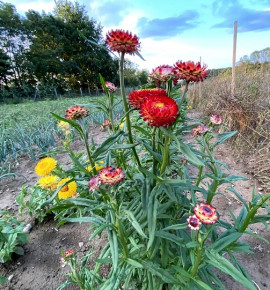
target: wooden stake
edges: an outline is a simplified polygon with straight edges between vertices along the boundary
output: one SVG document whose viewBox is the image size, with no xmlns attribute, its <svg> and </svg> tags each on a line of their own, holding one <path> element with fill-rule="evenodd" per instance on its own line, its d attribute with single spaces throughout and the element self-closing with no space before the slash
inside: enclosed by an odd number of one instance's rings
<svg viewBox="0 0 270 290">
<path fill-rule="evenodd" d="M 202 95 L 202 83 L 200 80 L 199 85 L 199 99 L 201 99 Z M 201 55 L 200 58 L 200 63 L 202 67 Z"/>
<path fill-rule="evenodd" d="M 237 37 L 237 21 L 235 21 L 234 24 L 234 29 L 233 46 L 233 51 L 232 68 L 232 76 L 231 93 L 232 97 L 234 97 L 235 93 L 235 73 L 236 57 L 236 53 Z"/>
</svg>

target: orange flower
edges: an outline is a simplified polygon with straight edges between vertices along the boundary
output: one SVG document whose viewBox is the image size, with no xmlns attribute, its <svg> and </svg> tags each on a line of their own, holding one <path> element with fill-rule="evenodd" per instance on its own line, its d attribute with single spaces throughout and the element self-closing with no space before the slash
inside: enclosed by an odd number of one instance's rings
<svg viewBox="0 0 270 290">
<path fill-rule="evenodd" d="M 113 185 L 120 182 L 124 177 L 125 176 L 123 170 L 120 168 L 119 167 L 115 168 L 109 166 L 99 171 L 98 176 L 99 179 L 101 183 L 107 184 L 109 185 Z"/>
<path fill-rule="evenodd" d="M 201 201 L 201 203 L 196 205 L 194 209 L 194 213 L 199 220 L 204 224 L 215 224 L 218 219 L 218 217 L 216 212 L 216 208 L 215 208 L 210 205 L 206 203 L 202 203 Z"/>
<path fill-rule="evenodd" d="M 75 255 L 74 249 L 73 251 L 72 249 L 70 250 L 65 251 L 64 255 L 66 259 L 67 258 L 70 257 L 74 255 Z"/>
<path fill-rule="evenodd" d="M 128 100 L 131 106 L 132 105 L 134 108 L 139 109 L 144 99 L 151 96 L 160 95 L 166 95 L 166 91 L 162 89 L 140 89 L 142 90 L 137 90 L 130 93 L 128 97 Z"/>
<path fill-rule="evenodd" d="M 139 50 L 140 45 L 138 37 L 127 31 L 116 29 L 117 30 L 112 30 L 107 33 L 106 38 L 106 43 L 112 51 L 121 52 L 131 54 L 135 54 L 133 53 Z"/>
<path fill-rule="evenodd" d="M 165 95 L 157 95 L 144 99 L 144 100 L 141 105 L 140 112 L 141 116 L 143 117 L 144 121 L 148 121 L 148 125 L 158 127 L 162 127 L 171 126 L 176 119 L 178 115 L 178 107 L 175 101 L 171 98 Z"/>
<path fill-rule="evenodd" d="M 206 77 L 207 78 L 209 71 L 205 69 L 208 67 L 205 65 L 201 66 L 200 62 L 199 62 L 195 64 L 194 62 L 190 61 L 187 62 L 177 61 L 174 67 L 174 71 L 177 76 L 179 76 L 180 79 L 185 79 L 187 83 L 188 82 L 192 81 L 195 82 L 203 81 Z"/>
<path fill-rule="evenodd" d="M 66 113 L 65 118 L 71 120 L 77 120 L 84 117 L 88 116 L 89 111 L 85 109 L 84 106 L 80 106 L 76 105 L 75 107 L 71 107 L 65 111 L 67 112 Z"/>
</svg>

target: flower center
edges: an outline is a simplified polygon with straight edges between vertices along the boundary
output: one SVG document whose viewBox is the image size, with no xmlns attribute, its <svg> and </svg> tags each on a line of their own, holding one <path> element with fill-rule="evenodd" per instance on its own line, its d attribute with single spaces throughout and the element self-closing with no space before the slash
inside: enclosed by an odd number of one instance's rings
<svg viewBox="0 0 270 290">
<path fill-rule="evenodd" d="M 164 107 L 164 103 L 158 102 L 160 103 L 156 103 L 156 107 L 160 107 L 160 108 Z"/>
<path fill-rule="evenodd" d="M 207 206 L 203 206 L 203 210 L 207 215 L 211 215 L 212 214 L 212 210 L 208 207 Z"/>
<path fill-rule="evenodd" d="M 194 218 L 191 218 L 189 223 L 191 223 L 189 224 L 193 227 L 197 227 L 198 225 L 198 220 Z"/>
<path fill-rule="evenodd" d="M 62 187 L 61 191 L 64 192 L 68 191 L 68 185 L 64 185 L 66 186 Z"/>
</svg>

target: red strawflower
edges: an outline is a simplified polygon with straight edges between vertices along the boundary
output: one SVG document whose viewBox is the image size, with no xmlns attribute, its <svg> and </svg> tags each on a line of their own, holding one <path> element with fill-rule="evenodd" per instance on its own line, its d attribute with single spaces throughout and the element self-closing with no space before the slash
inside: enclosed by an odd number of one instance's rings
<svg viewBox="0 0 270 290">
<path fill-rule="evenodd" d="M 69 250 L 65 251 L 64 255 L 65 257 L 66 258 L 74 255 L 75 254 L 74 250 L 70 249 L 72 250 Z"/>
<path fill-rule="evenodd" d="M 148 125 L 158 127 L 162 127 L 171 126 L 176 119 L 178 115 L 178 107 L 175 101 L 171 98 L 165 95 L 158 95 L 147 98 L 145 98 L 141 105 L 140 112 L 141 116 L 143 117 L 144 121 L 148 121 Z"/>
<path fill-rule="evenodd" d="M 178 61 L 174 66 L 174 73 L 181 79 L 185 79 L 187 83 L 188 82 L 192 81 L 195 82 L 203 81 L 206 77 L 207 78 L 209 71 L 205 69 L 208 67 L 205 65 L 201 66 L 200 62 L 199 62 L 195 64 L 194 62 L 190 61 L 186 62 Z"/>
<path fill-rule="evenodd" d="M 89 186 L 89 191 L 93 191 L 92 192 L 96 191 L 99 187 L 101 183 L 98 177 L 92 177 L 89 182 L 88 184 Z"/>
<path fill-rule="evenodd" d="M 102 125 L 103 128 L 107 127 L 111 128 L 112 126 L 111 121 L 109 120 L 105 120 Z"/>
<path fill-rule="evenodd" d="M 218 217 L 216 212 L 216 208 L 215 208 L 210 205 L 206 203 L 202 203 L 201 201 L 201 203 L 196 205 L 194 209 L 194 213 L 199 220 L 204 224 L 215 224 L 218 219 Z"/>
<path fill-rule="evenodd" d="M 109 82 L 105 82 L 105 85 L 108 91 L 110 92 L 114 92 L 118 89 L 117 88 L 113 83 Z"/>
<path fill-rule="evenodd" d="M 223 121 L 221 116 L 217 115 L 212 115 L 210 118 L 210 122 L 215 125 L 220 125 L 222 122 Z"/>
<path fill-rule="evenodd" d="M 117 30 L 112 30 L 107 33 L 106 38 L 106 43 L 112 51 L 121 52 L 130 54 L 134 54 L 134 52 L 138 51 L 140 46 L 139 40 L 137 36 L 127 31 L 116 29 Z"/>
<path fill-rule="evenodd" d="M 142 90 L 137 90 L 130 93 L 128 97 L 128 100 L 131 106 L 132 105 L 134 108 L 139 109 L 144 99 L 151 96 L 160 95 L 165 95 L 166 97 L 166 91 L 162 89 L 140 89 Z"/>
<path fill-rule="evenodd" d="M 190 216 L 188 219 L 187 217 L 188 227 L 189 227 L 193 230 L 199 230 L 201 223 L 199 219 L 198 219 L 196 215 L 194 215 Z"/>
<path fill-rule="evenodd" d="M 171 78 L 175 79 L 174 71 L 174 67 L 167 65 L 158 66 L 158 67 L 154 69 L 153 70 L 151 74 L 149 74 L 148 78 L 151 82 L 152 79 L 152 81 L 160 83 L 161 82 L 165 82 L 169 80 Z"/>
<path fill-rule="evenodd" d="M 194 128 L 193 127 L 192 134 L 194 137 L 198 135 L 202 135 L 208 131 L 208 128 L 204 125 L 200 125 L 198 126 Z"/>
<path fill-rule="evenodd" d="M 76 105 L 75 107 L 71 107 L 66 110 L 66 113 L 65 118 L 71 120 L 77 120 L 84 117 L 88 116 L 89 113 L 88 110 L 85 109 L 84 106 L 80 106 Z"/>
<path fill-rule="evenodd" d="M 125 176 L 123 170 L 120 168 L 119 167 L 115 168 L 108 166 L 108 167 L 101 169 L 98 174 L 98 179 L 99 177 L 100 182 L 105 184 L 112 185 L 119 183 L 124 177 Z"/>
</svg>

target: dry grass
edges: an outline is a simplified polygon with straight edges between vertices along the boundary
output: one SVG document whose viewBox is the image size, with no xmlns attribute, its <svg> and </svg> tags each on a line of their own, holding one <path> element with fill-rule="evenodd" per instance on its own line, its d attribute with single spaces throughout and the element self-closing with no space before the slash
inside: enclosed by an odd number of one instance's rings
<svg viewBox="0 0 270 290">
<path fill-rule="evenodd" d="M 238 67 L 236 81 L 235 93 L 232 97 L 231 90 L 231 76 L 227 74 L 214 77 L 208 79 L 201 84 L 201 96 L 199 96 L 199 83 L 191 86 L 189 92 L 189 98 L 195 108 L 200 108 L 205 116 L 209 116 L 212 114 L 218 114 L 223 117 L 225 125 L 232 130 L 238 130 L 238 135 L 233 141 L 234 148 L 239 152 L 245 155 L 251 170 L 258 179 L 265 190 L 270 190 L 270 66 L 266 66 L 259 69 L 252 69 L 245 67 Z"/>
</svg>

